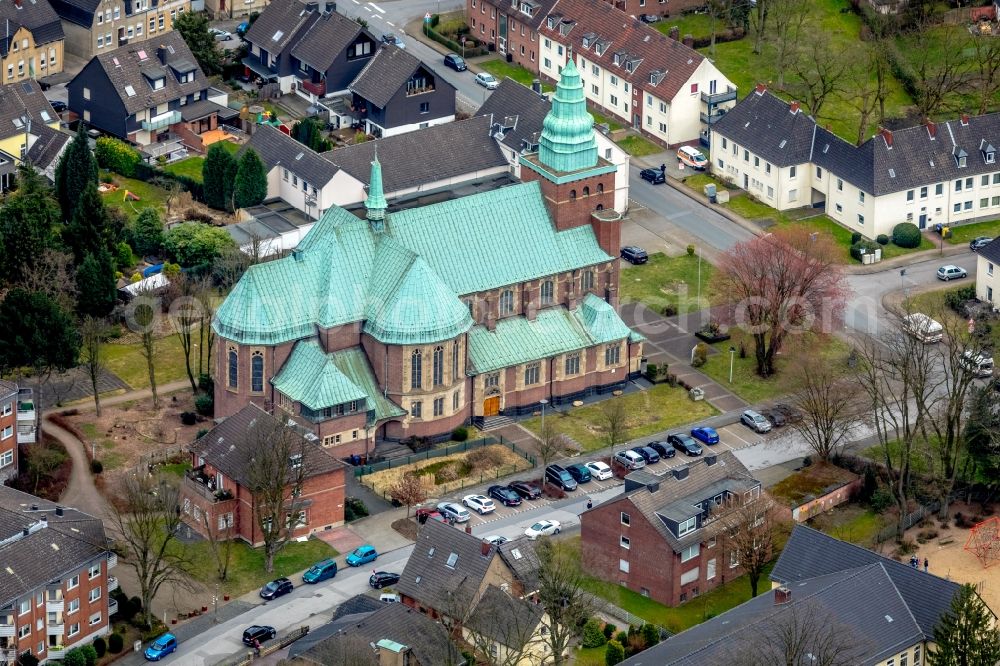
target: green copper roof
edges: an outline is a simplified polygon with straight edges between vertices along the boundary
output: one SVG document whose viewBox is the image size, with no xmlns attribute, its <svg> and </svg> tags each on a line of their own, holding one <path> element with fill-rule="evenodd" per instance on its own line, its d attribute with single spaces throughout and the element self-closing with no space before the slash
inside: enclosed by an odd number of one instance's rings
<svg viewBox="0 0 1000 666">
<path fill-rule="evenodd" d="M 632 333 L 631 329 L 623 322 L 612 306 L 602 299 L 592 293 L 588 293 L 580 306 L 572 313 L 583 326 L 594 343 L 605 343 L 626 338 Z"/>
<path fill-rule="evenodd" d="M 592 117 L 586 110 L 586 103 L 581 77 L 571 57 L 562 71 L 552 102 L 552 107 L 543 122 L 543 128 L 539 142 L 539 158 L 542 163 L 557 171 L 570 172 L 592 167 L 597 164 L 598 156 Z"/>
<path fill-rule="evenodd" d="M 293 400 L 300 402 L 314 411 L 357 400 L 368 399 L 366 393 L 347 378 L 321 348 L 317 340 L 311 339 L 298 342 L 279 373 L 272 381 L 276 389 Z"/>
<path fill-rule="evenodd" d="M 388 206 L 383 191 L 381 167 L 376 154 L 371 164 L 371 170 L 369 182 L 369 191 L 364 203 L 367 210 L 367 219 L 374 222 L 384 220 L 386 210 Z"/>
<path fill-rule="evenodd" d="M 376 423 L 389 418 L 395 418 L 407 414 L 404 410 L 384 396 L 363 350 L 359 347 L 353 347 L 328 354 L 334 364 L 352 383 L 360 388 L 366 395 L 368 409 L 373 412 L 373 422 Z"/>
</svg>

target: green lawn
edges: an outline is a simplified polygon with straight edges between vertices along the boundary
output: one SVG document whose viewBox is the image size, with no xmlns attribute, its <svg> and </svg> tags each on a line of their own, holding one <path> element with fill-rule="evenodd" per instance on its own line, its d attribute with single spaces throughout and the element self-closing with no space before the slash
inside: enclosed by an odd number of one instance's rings
<svg viewBox="0 0 1000 666">
<path fill-rule="evenodd" d="M 242 542 L 235 542 L 231 547 L 231 558 L 228 573 L 227 581 L 221 584 L 221 593 L 237 596 L 258 588 L 269 581 L 282 576 L 288 576 L 303 571 L 318 561 L 338 555 L 337 551 L 321 540 L 311 539 L 305 542 L 294 541 L 287 544 L 275 557 L 274 572 L 268 574 L 264 569 L 264 554 L 262 548 L 254 549 Z M 203 540 L 186 546 L 188 556 L 192 563 L 191 576 L 206 584 L 212 585 L 217 582 L 216 560 L 212 553 L 210 544 Z"/>
<path fill-rule="evenodd" d="M 631 134 L 615 143 L 632 156 L 646 156 L 655 154 L 665 151 L 663 147 L 652 142 L 636 134 Z"/>
<path fill-rule="evenodd" d="M 686 391 L 680 388 L 672 388 L 665 384 L 659 384 L 648 390 L 636 392 L 608 400 L 623 400 L 628 417 L 626 439 L 639 438 L 714 415 L 719 412 L 705 401 L 693 402 L 687 396 Z M 603 402 L 578 407 L 564 407 L 559 412 L 551 409 L 546 412 L 547 425 L 577 441 L 585 451 L 593 451 L 607 446 L 602 419 L 604 406 Z M 541 416 L 521 422 L 523 426 L 537 434 L 541 431 Z"/>
<path fill-rule="evenodd" d="M 192 156 L 169 164 L 164 167 L 164 171 L 177 175 L 181 175 L 186 176 L 200 183 L 202 180 L 202 167 L 204 163 L 204 158 L 200 156 Z M 231 145 L 237 145 L 226 141 Z"/>
<path fill-rule="evenodd" d="M 589 111 L 593 117 L 595 123 L 600 123 L 608 125 L 609 129 L 612 131 L 618 130 L 624 127 L 617 121 L 594 110 L 589 108 Z"/>
<path fill-rule="evenodd" d="M 164 189 L 142 181 L 123 177 L 113 173 L 114 182 L 120 187 L 117 191 L 102 193 L 102 197 L 107 206 L 123 210 L 129 217 L 134 219 L 145 207 L 153 207 L 162 211 L 165 207 L 169 193 Z M 124 201 L 124 190 L 126 190 L 140 197 L 140 201 Z"/>
<path fill-rule="evenodd" d="M 509 78 L 528 87 L 532 85 L 533 80 L 539 77 L 530 71 L 518 65 L 498 59 L 483 62 L 479 64 L 482 69 L 492 74 L 498 79 Z M 553 91 L 554 87 L 543 83 L 543 91 Z"/>
<path fill-rule="evenodd" d="M 684 185 L 700 194 L 704 195 L 704 186 L 708 184 L 716 184 L 717 191 L 726 190 L 731 190 L 739 189 L 730 184 L 720 180 L 705 172 L 695 172 L 689 175 L 680 180 Z"/>
<path fill-rule="evenodd" d="M 847 504 L 836 508 L 832 511 L 819 515 L 809 521 L 809 525 L 826 533 L 836 538 L 870 548 L 874 543 L 876 534 L 886 525 L 885 517 L 857 504 Z"/>
<path fill-rule="evenodd" d="M 951 236 L 945 241 L 950 244 L 965 244 L 977 237 L 982 236 L 997 237 L 1000 233 L 1000 219 L 955 226 L 950 227 Z"/>
<path fill-rule="evenodd" d="M 179 477 L 183 477 L 186 472 L 192 468 L 190 461 L 183 461 L 185 462 L 167 464 L 160 466 L 160 469 L 163 473 Z"/>
<path fill-rule="evenodd" d="M 142 354 L 140 344 L 105 344 L 104 355 L 108 369 L 119 377 L 134 389 L 149 388 L 149 383 L 146 362 Z M 186 378 L 186 372 L 183 353 L 178 337 L 172 334 L 165 337 L 157 339 L 155 344 L 156 352 L 154 363 L 157 385 Z"/>
<path fill-rule="evenodd" d="M 594 648 L 577 648 L 574 659 L 572 663 L 576 666 L 606 666 L 606 661 L 605 656 L 606 650 L 606 646 Z"/>
<path fill-rule="evenodd" d="M 722 297 L 715 285 L 715 267 L 706 260 L 693 256 L 668 257 L 660 252 L 650 255 L 648 263 L 636 266 L 623 262 L 620 283 L 621 302 L 641 302 L 658 312 L 668 305 L 674 306 L 680 314 L 699 310 L 722 301 Z M 700 269 L 700 300 L 699 295 L 699 265 Z"/>
<path fill-rule="evenodd" d="M 679 15 L 662 18 L 654 27 L 665 35 L 669 35 L 670 29 L 676 25 L 679 29 L 681 39 L 689 34 L 696 38 L 711 36 L 711 19 L 708 14 L 692 14 Z M 717 34 L 726 29 L 725 21 L 717 21 L 716 30 Z"/>
</svg>

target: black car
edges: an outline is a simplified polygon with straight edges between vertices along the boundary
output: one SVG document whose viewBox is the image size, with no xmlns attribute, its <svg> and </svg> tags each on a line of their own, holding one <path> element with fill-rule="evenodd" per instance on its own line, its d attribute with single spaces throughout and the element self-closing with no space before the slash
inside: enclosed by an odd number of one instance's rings
<svg viewBox="0 0 1000 666">
<path fill-rule="evenodd" d="M 63 102 L 59 100 L 51 100 L 50 103 L 52 107 L 57 113 L 61 113 L 67 110 L 68 106 L 67 103 Z"/>
<path fill-rule="evenodd" d="M 565 491 L 570 492 L 576 490 L 578 483 L 567 470 L 558 465 L 549 465 L 545 471 L 545 481 Z"/>
<path fill-rule="evenodd" d="M 703 449 L 699 443 L 687 434 L 673 434 L 668 437 L 668 442 L 676 449 L 683 452 L 689 456 L 697 456 L 702 455 Z"/>
<path fill-rule="evenodd" d="M 384 587 L 398 583 L 400 579 L 400 575 L 401 574 L 383 571 L 376 571 L 369 577 L 369 585 L 374 589 L 381 589 Z"/>
<path fill-rule="evenodd" d="M 672 446 L 665 442 L 653 442 L 647 445 L 647 446 L 655 451 L 663 458 L 671 458 L 675 456 L 676 452 L 672 447 Z"/>
<path fill-rule="evenodd" d="M 631 450 L 633 451 L 643 457 L 643 458 L 647 464 L 654 464 L 660 461 L 660 456 L 656 450 L 648 446 L 636 446 Z"/>
<path fill-rule="evenodd" d="M 382 35 L 381 40 L 384 44 L 389 45 L 393 45 L 401 47 L 402 42 L 397 36 L 391 33 L 386 33 Z"/>
<path fill-rule="evenodd" d="M 799 409 L 791 405 L 784 403 L 778 403 L 771 410 L 782 415 L 788 423 L 796 423 L 802 421 L 803 415 Z"/>
<path fill-rule="evenodd" d="M 537 499 L 541 496 L 541 490 L 536 485 L 526 482 L 516 482 L 509 485 L 508 487 L 519 495 L 524 499 L 530 500 Z"/>
<path fill-rule="evenodd" d="M 776 427 L 782 427 L 788 422 L 783 412 L 773 408 L 771 409 L 766 409 L 761 411 L 761 414 L 771 422 Z"/>
<path fill-rule="evenodd" d="M 516 492 L 508 487 L 499 485 L 494 485 L 489 488 L 487 494 L 501 503 L 506 506 L 517 506 L 521 504 L 522 500 L 520 495 Z"/>
<path fill-rule="evenodd" d="M 592 477 L 590 470 L 584 464 L 575 464 L 567 467 L 566 469 L 577 483 L 586 483 L 591 481 Z"/>
<path fill-rule="evenodd" d="M 249 627 L 243 632 L 242 641 L 246 646 L 252 646 L 257 642 L 261 642 L 272 639 L 276 636 L 276 628 L 264 625 L 254 625 Z"/>
<path fill-rule="evenodd" d="M 665 183 L 665 173 L 659 169 L 649 168 L 641 170 L 639 177 L 655 185 Z"/>
<path fill-rule="evenodd" d="M 635 246 L 626 246 L 621 249 L 621 257 L 627 261 L 635 265 L 647 263 L 648 259 L 648 254 L 643 248 Z"/>
<path fill-rule="evenodd" d="M 453 53 L 449 53 L 444 58 L 444 64 L 448 67 L 453 69 L 456 71 L 465 71 L 467 68 L 467 64 L 461 56 Z"/>
<path fill-rule="evenodd" d="M 987 245 L 992 242 L 993 238 L 984 236 L 980 236 L 970 241 L 970 250 L 977 251 L 981 249 Z"/>
<path fill-rule="evenodd" d="M 293 589 L 293 584 L 289 579 L 283 577 L 270 582 L 264 585 L 261 589 L 259 595 L 266 600 L 271 600 L 291 592 Z"/>
</svg>

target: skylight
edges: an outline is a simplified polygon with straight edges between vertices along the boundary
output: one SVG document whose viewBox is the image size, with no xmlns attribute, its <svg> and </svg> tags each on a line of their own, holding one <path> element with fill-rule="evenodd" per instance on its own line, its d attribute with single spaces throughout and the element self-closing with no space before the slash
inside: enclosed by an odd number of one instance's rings
<svg viewBox="0 0 1000 666">
<path fill-rule="evenodd" d="M 452 552 L 447 559 L 446 566 L 453 569 L 455 568 L 459 557 L 457 553 Z"/>
<path fill-rule="evenodd" d="M 113 57 L 113 62 L 116 67 L 121 67 L 118 57 Z"/>
<path fill-rule="evenodd" d="M 779 147 L 779 148 L 783 149 L 786 145 L 788 140 L 784 139 L 780 142 Z"/>
<path fill-rule="evenodd" d="M 515 548 L 511 550 L 511 552 L 512 556 L 517 560 L 521 559 L 523 556 L 519 549 Z"/>
<path fill-rule="evenodd" d="M 22 118 L 13 118 L 12 121 L 16 128 L 21 128 L 25 125 L 24 124 L 21 119 Z"/>
<path fill-rule="evenodd" d="M 295 159 L 296 161 L 301 160 L 304 156 L 304 152 L 300 152 L 296 157 Z"/>
<path fill-rule="evenodd" d="M 889 175 L 891 178 L 895 178 L 896 176 L 894 169 L 890 168 L 888 171 Z"/>
<path fill-rule="evenodd" d="M 137 51 L 137 54 L 141 62 L 149 58 L 145 51 L 141 49 Z"/>
<path fill-rule="evenodd" d="M 136 95 L 136 92 L 132 85 L 126 85 L 124 89 L 128 96 L 132 97 Z"/>
<path fill-rule="evenodd" d="M 276 31 L 272 38 L 273 41 L 279 41 L 282 37 L 284 33 L 280 30 Z"/>
<path fill-rule="evenodd" d="M 435 552 L 435 547 L 432 546 L 428 551 L 428 557 L 433 557 L 433 556 Z"/>
<path fill-rule="evenodd" d="M 43 121 L 48 122 L 51 120 L 51 117 L 47 110 L 41 110 L 40 115 L 43 120 Z"/>
</svg>

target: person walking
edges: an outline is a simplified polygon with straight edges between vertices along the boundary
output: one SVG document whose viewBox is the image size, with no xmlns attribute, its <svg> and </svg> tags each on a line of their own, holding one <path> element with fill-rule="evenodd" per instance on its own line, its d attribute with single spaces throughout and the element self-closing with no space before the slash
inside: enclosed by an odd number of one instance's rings
<svg viewBox="0 0 1000 666">
<path fill-rule="evenodd" d="M 925 574 L 926 573 L 928 573 L 929 569 L 929 562 L 927 558 L 925 557 L 923 561 L 923 566 Z"/>
<path fill-rule="evenodd" d="M 592 500 L 589 498 L 588 498 L 586 507 L 588 510 L 592 509 L 593 505 Z"/>
</svg>

